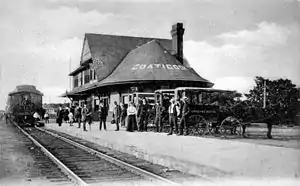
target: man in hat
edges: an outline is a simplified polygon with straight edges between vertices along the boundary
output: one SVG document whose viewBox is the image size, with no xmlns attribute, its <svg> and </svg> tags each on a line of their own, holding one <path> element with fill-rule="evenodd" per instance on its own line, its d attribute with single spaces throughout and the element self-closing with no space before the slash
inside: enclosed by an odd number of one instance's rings
<svg viewBox="0 0 300 186">
<path fill-rule="evenodd" d="M 121 109 L 120 105 L 118 105 L 117 101 L 114 101 L 115 106 L 113 110 L 113 119 L 114 119 L 116 124 L 116 128 L 115 131 L 119 131 L 119 126 L 121 115 Z"/>
<path fill-rule="evenodd" d="M 75 119 L 78 123 L 78 128 L 82 127 L 81 126 L 82 112 L 82 108 L 78 105 L 80 104 L 76 103 L 75 114 Z"/>
<path fill-rule="evenodd" d="M 149 104 L 148 104 L 146 99 L 144 98 L 143 97 L 141 105 L 140 103 L 138 109 L 138 111 L 137 116 L 138 114 L 139 122 L 139 130 L 140 132 L 147 131 L 148 117 L 149 108 Z"/>
<path fill-rule="evenodd" d="M 161 123 L 162 125 L 161 119 L 162 109 L 162 105 L 161 105 L 159 100 L 157 100 L 157 102 L 155 106 L 155 120 L 156 132 L 162 132 L 162 127 Z"/>
<path fill-rule="evenodd" d="M 190 112 L 190 110 L 188 102 L 188 98 L 184 96 L 182 99 L 183 99 L 183 104 L 181 112 L 180 127 L 180 131 L 179 135 L 183 135 L 183 127 L 185 130 L 185 135 L 188 135 L 187 125 L 188 115 Z"/>
<path fill-rule="evenodd" d="M 102 130 L 102 123 L 105 131 L 106 129 L 106 120 L 108 113 L 107 114 L 107 109 L 104 104 L 103 101 L 100 101 L 99 114 L 100 121 L 99 126 L 99 130 Z"/>
<path fill-rule="evenodd" d="M 86 122 L 87 124 L 89 117 L 88 119 L 89 115 L 89 108 L 88 110 L 87 105 L 88 104 L 84 103 L 84 107 L 83 107 L 81 115 L 83 117 L 81 119 L 83 123 L 83 131 L 87 131 L 86 126 Z"/>
<path fill-rule="evenodd" d="M 175 99 L 173 97 L 170 101 L 171 103 L 169 107 L 169 121 L 171 129 L 169 133 L 168 134 L 168 135 L 172 135 L 174 130 L 174 125 L 175 127 L 175 133 L 178 133 L 177 116 L 178 117 L 180 113 L 178 105 L 175 103 Z"/>
<path fill-rule="evenodd" d="M 8 114 L 9 113 L 4 113 L 5 117 L 6 123 L 8 123 L 8 117 L 9 119 Z"/>
</svg>

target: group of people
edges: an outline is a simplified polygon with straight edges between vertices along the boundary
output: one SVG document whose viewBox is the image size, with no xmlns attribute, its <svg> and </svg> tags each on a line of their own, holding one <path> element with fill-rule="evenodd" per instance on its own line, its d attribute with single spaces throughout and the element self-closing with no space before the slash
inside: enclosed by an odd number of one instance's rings
<svg viewBox="0 0 300 186">
<path fill-rule="evenodd" d="M 119 124 L 125 127 L 125 121 L 127 117 L 127 123 L 126 130 L 130 132 L 137 131 L 142 132 L 147 130 L 147 126 L 151 109 L 151 107 L 148 102 L 146 98 L 141 99 L 137 107 L 133 102 L 130 102 L 127 109 L 122 102 L 119 106 L 116 101 L 115 104 L 113 112 L 113 119 L 112 123 L 116 125 L 116 131 L 120 130 L 119 129 Z M 172 98 L 168 107 L 168 119 L 170 126 L 170 130 L 168 135 L 175 133 L 179 135 L 188 135 L 187 124 L 188 115 L 190 111 L 188 99 L 187 97 L 183 97 L 182 99 L 178 99 Z M 164 110 L 166 110 L 166 106 L 157 101 L 155 108 L 155 121 L 154 121 L 156 128 L 156 132 L 162 132 L 163 125 L 162 120 L 162 115 Z"/>
<path fill-rule="evenodd" d="M 89 127 L 91 131 L 92 115 L 92 110 L 87 107 L 87 104 L 84 104 L 83 108 L 78 105 L 80 104 L 75 104 L 77 105 L 70 107 L 72 108 L 63 108 L 60 104 L 57 112 L 57 116 L 56 123 L 60 126 L 62 125 L 63 121 L 65 121 L 71 125 L 72 127 L 74 122 L 78 122 L 78 128 L 81 128 L 81 123 L 83 123 L 83 130 L 87 132 L 86 123 L 88 123 L 90 127 Z"/>
<path fill-rule="evenodd" d="M 116 125 L 115 131 L 120 131 L 120 126 L 126 128 L 126 131 L 131 132 L 136 131 L 143 132 L 148 130 L 147 126 L 148 124 L 150 114 L 152 109 L 146 98 L 144 98 L 140 100 L 138 105 L 136 105 L 132 102 L 130 102 L 127 107 L 124 103 L 118 104 L 115 100 L 113 110 L 111 123 Z M 168 110 L 170 129 L 168 135 L 175 133 L 182 135 L 185 128 L 185 134 L 188 134 L 187 127 L 187 116 L 190 111 L 187 99 L 185 96 L 183 99 L 176 99 L 172 98 L 169 105 Z M 93 120 L 93 116 L 92 109 L 88 107 L 86 103 L 82 107 L 77 104 L 71 108 L 65 108 L 64 110 L 60 104 L 57 114 L 57 118 L 56 121 L 60 127 L 63 121 L 64 120 L 70 123 L 70 126 L 73 126 L 73 121 L 78 122 L 78 128 L 81 128 L 81 122 L 83 125 L 83 130 L 88 132 L 86 123 L 89 125 L 89 129 L 91 130 L 91 125 Z M 155 106 L 155 120 L 156 132 L 162 132 L 163 125 L 162 122 L 162 115 L 164 110 L 166 110 L 166 106 L 164 106 L 158 101 Z M 103 101 L 100 101 L 98 112 L 99 116 L 99 130 L 107 130 L 106 123 L 107 118 L 108 114 L 108 108 L 104 105 Z"/>
<path fill-rule="evenodd" d="M 144 99 L 139 100 L 139 104 L 136 106 L 133 102 L 129 102 L 128 107 L 126 107 L 122 102 L 119 106 L 115 100 L 114 104 L 112 124 L 116 124 L 116 131 L 118 131 L 120 127 L 118 126 L 126 127 L 126 131 L 130 132 L 137 131 L 142 132 L 147 131 L 147 126 L 151 109 L 151 107 L 148 102 L 146 98 L 142 98 Z M 127 118 L 127 126 L 125 126 L 126 120 Z"/>
<path fill-rule="evenodd" d="M 112 120 L 111 124 L 116 124 L 116 131 L 118 131 L 120 127 L 120 123 L 122 127 L 126 127 L 126 131 L 132 132 L 136 130 L 141 131 L 146 131 L 147 129 L 146 125 L 144 124 L 147 122 L 148 112 L 150 108 L 148 103 L 147 103 L 146 99 L 143 99 L 140 103 L 138 109 L 136 106 L 132 101 L 128 105 L 128 109 L 122 102 L 119 106 L 115 100 L 114 105 Z M 127 119 L 127 127 L 126 124 L 126 117 Z"/>
<path fill-rule="evenodd" d="M 48 112 L 45 112 L 44 115 L 42 115 L 43 113 L 38 112 L 40 111 L 35 111 L 33 115 L 34 121 L 37 122 L 44 120 L 46 122 L 44 123 L 49 123 L 49 116 Z"/>
<path fill-rule="evenodd" d="M 187 97 L 182 97 L 184 98 L 175 100 L 175 98 L 170 99 L 170 103 L 168 107 L 168 117 L 170 128 L 168 135 L 173 135 L 171 134 L 175 133 L 179 135 L 188 135 L 187 125 L 188 119 L 188 114 L 190 113 L 190 109 L 188 99 Z M 155 120 L 156 130 L 157 132 L 161 132 L 163 127 L 162 122 L 162 113 L 165 108 L 166 107 L 163 107 L 159 101 L 156 104 L 156 115 Z M 185 134 L 184 132 L 185 129 Z"/>
</svg>

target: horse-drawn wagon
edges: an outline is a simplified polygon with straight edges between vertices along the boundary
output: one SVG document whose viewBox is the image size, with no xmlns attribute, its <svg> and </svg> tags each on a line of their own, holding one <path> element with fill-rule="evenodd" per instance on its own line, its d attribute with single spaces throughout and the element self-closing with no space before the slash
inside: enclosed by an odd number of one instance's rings
<svg viewBox="0 0 300 186">
<path fill-rule="evenodd" d="M 173 98 L 178 101 L 184 97 L 186 97 L 189 103 L 190 111 L 188 115 L 188 129 L 190 134 L 195 135 L 202 135 L 216 133 L 220 133 L 223 135 L 227 135 L 228 131 L 233 132 L 237 132 L 241 134 L 242 126 L 241 122 L 232 115 L 222 110 L 217 99 L 215 99 L 217 94 L 229 93 L 233 91 L 231 91 L 209 88 L 187 87 L 181 87 L 174 89 L 161 89 L 155 91 L 155 100 L 161 104 L 163 112 L 162 111 L 161 121 L 164 127 L 164 131 L 168 130 L 169 126 L 168 112 L 167 111 L 170 104 L 170 99 Z"/>
</svg>

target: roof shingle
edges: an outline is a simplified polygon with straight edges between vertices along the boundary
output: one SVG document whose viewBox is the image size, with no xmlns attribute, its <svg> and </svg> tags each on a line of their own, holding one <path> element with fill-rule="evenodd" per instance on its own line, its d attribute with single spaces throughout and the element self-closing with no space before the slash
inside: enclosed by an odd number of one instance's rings
<svg viewBox="0 0 300 186">
<path fill-rule="evenodd" d="M 202 84 L 205 83 L 209 86 L 213 84 L 212 83 L 198 75 L 193 69 L 190 69 L 183 65 L 172 55 L 156 40 L 153 40 L 135 49 L 128 53 L 128 54 L 111 74 L 105 79 L 99 82 L 100 86 L 116 84 L 116 83 L 137 82 L 158 80 L 159 81 L 171 81 L 169 80 L 177 81 L 189 81 L 198 82 Z"/>
<path fill-rule="evenodd" d="M 112 35 L 96 34 L 87 33 L 85 36 L 89 44 L 90 49 L 93 60 L 100 60 L 102 63 L 101 67 L 96 70 L 98 80 L 101 80 L 107 77 L 119 64 L 126 55 L 132 50 L 154 39 L 156 39 L 166 50 L 171 51 L 172 49 L 172 41 L 169 39 L 144 38 L 140 37 L 122 36 Z"/>
</svg>

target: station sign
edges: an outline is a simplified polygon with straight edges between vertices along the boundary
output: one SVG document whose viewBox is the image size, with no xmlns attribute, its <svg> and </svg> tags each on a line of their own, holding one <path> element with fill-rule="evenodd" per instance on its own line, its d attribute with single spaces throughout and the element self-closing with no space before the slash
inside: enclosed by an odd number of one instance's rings
<svg viewBox="0 0 300 186">
<path fill-rule="evenodd" d="M 132 70 L 144 70 L 161 69 L 178 70 L 188 70 L 187 68 L 182 65 L 168 64 L 135 64 L 132 68 Z"/>
</svg>

